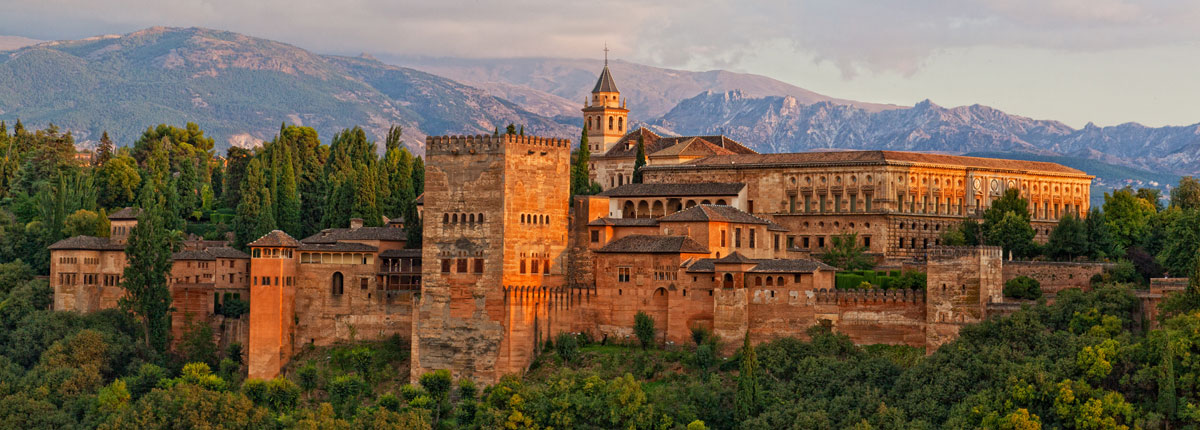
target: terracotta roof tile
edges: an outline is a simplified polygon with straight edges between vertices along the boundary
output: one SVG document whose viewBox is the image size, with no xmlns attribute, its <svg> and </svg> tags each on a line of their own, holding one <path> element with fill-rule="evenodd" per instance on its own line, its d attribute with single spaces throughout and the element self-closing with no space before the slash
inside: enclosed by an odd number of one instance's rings
<svg viewBox="0 0 1200 430">
<path fill-rule="evenodd" d="M 172 254 L 172 260 L 194 260 L 209 261 L 216 260 L 214 256 L 205 251 L 197 250 L 185 250 Z"/>
<path fill-rule="evenodd" d="M 745 184 L 739 183 L 640 183 L 622 185 L 603 192 L 598 195 L 609 197 L 646 197 L 653 196 L 657 197 L 688 196 L 737 196 L 741 190 L 745 188 Z"/>
<path fill-rule="evenodd" d="M 141 213 L 141 209 L 133 207 L 126 207 L 108 215 L 109 220 L 136 220 Z"/>
<path fill-rule="evenodd" d="M 600 92 L 619 92 L 612 77 L 607 65 L 606 63 L 592 91 L 593 93 Z"/>
<path fill-rule="evenodd" d="M 251 257 L 244 252 L 230 247 L 210 247 L 204 251 L 216 258 L 235 259 L 248 259 Z"/>
<path fill-rule="evenodd" d="M 658 222 L 678 222 L 715 221 L 748 224 L 755 224 L 772 226 L 772 222 L 740 210 L 731 206 L 719 205 L 697 205 L 660 218 Z M 776 225 L 774 226 L 778 228 L 783 228 Z"/>
<path fill-rule="evenodd" d="M 422 249 L 388 249 L 380 253 L 380 258 L 418 258 L 422 257 Z"/>
<path fill-rule="evenodd" d="M 753 259 L 752 261 L 757 264 L 748 272 L 759 273 L 811 273 L 819 270 L 824 271 L 834 271 L 838 269 L 818 261 L 803 259 Z M 686 268 L 687 272 L 696 273 L 711 273 L 715 272 L 715 265 L 716 259 L 707 258 L 697 260 Z"/>
<path fill-rule="evenodd" d="M 344 240 L 369 240 L 392 241 L 407 241 L 407 234 L 405 229 L 393 227 L 360 227 L 358 228 L 337 228 L 325 229 L 320 232 L 300 240 L 304 243 L 332 243 Z"/>
<path fill-rule="evenodd" d="M 613 158 L 636 157 L 638 135 L 642 137 L 646 153 L 648 157 L 678 145 L 684 145 L 679 150 L 687 147 L 687 143 L 694 140 L 701 141 L 713 147 L 727 150 L 734 154 L 758 154 L 755 151 L 733 140 L 721 135 L 709 136 L 695 136 L 663 137 L 643 128 L 638 128 L 622 137 L 607 153 L 595 155 L 599 158 Z"/>
<path fill-rule="evenodd" d="M 297 247 L 300 243 L 286 233 L 280 230 L 274 230 L 267 233 L 258 239 L 247 245 L 251 247 Z"/>
<path fill-rule="evenodd" d="M 705 254 L 709 252 L 705 247 L 689 237 L 683 236 L 639 235 L 630 235 L 612 241 L 595 252 L 604 253 L 698 253 Z"/>
<path fill-rule="evenodd" d="M 298 248 L 301 251 L 314 251 L 337 252 L 373 252 L 378 251 L 378 248 L 373 246 L 351 242 L 338 242 L 336 243 L 301 243 Z"/>
<path fill-rule="evenodd" d="M 650 227 L 658 225 L 657 219 L 651 218 L 613 218 L 605 217 L 593 220 L 588 223 L 589 226 L 613 226 L 626 227 L 637 226 Z"/>
<path fill-rule="evenodd" d="M 1073 175 L 1086 175 L 1085 172 L 1054 163 L 1046 162 L 1011 160 L 940 154 L 896 151 L 831 151 L 794 153 L 717 155 L 673 165 L 657 165 L 645 166 L 650 170 L 689 169 L 699 167 L 711 168 L 734 167 L 746 168 L 787 166 L 864 165 L 882 165 L 886 164 L 899 165 L 927 164 L 946 165 L 988 169 L 1034 171 Z"/>
<path fill-rule="evenodd" d="M 48 249 L 53 250 L 93 250 L 116 251 L 124 251 L 125 246 L 110 241 L 110 238 L 87 236 L 76 236 L 69 238 L 60 240 L 49 246 Z"/>
<path fill-rule="evenodd" d="M 735 251 L 734 252 L 726 256 L 719 259 L 715 260 L 715 263 L 755 263 L 755 260 L 748 258 L 739 252 Z"/>
</svg>

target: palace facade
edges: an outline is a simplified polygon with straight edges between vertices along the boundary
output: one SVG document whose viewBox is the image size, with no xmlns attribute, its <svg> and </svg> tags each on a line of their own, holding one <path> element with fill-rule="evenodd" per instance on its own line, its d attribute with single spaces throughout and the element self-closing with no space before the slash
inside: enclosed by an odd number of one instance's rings
<svg viewBox="0 0 1200 430">
<path fill-rule="evenodd" d="M 963 325 L 1014 309 L 1001 295 L 1003 280 L 1023 275 L 1038 277 L 1046 291 L 1082 286 L 1104 266 L 1095 264 L 1010 262 L 999 247 L 949 248 L 940 246 L 941 232 L 979 214 L 1007 189 L 1017 189 L 1031 201 L 1032 216 L 1042 238 L 1062 214 L 1086 214 L 1091 176 L 1056 164 L 886 151 L 760 154 L 724 136 L 663 137 L 642 128 L 628 132 L 628 113 L 606 65 L 583 113 L 593 151 L 592 174 L 606 188 L 599 196 L 569 196 L 570 140 L 527 136 L 444 136 L 427 138 L 425 192 L 420 198 L 424 245 L 407 250 L 403 224 L 364 228 L 361 220 L 299 240 L 275 230 L 250 243 L 246 254 L 218 243 L 198 242 L 176 255 L 171 275 L 175 320 L 196 319 L 221 327 L 220 335 L 245 344 L 249 377 L 268 378 L 279 375 L 300 347 L 397 336 L 409 340 L 412 378 L 433 369 L 450 369 L 455 376 L 487 383 L 526 370 L 545 344 L 559 334 L 586 332 L 610 341 L 632 342 L 635 314 L 644 312 L 654 320 L 660 342 L 679 344 L 690 342 L 692 328 L 709 328 L 733 349 L 748 335 L 755 343 L 786 336 L 805 337 L 807 328 L 823 323 L 863 344 L 896 344 L 933 349 L 953 338 Z M 136 210 L 114 213 L 110 238 L 74 237 L 51 246 L 55 309 L 85 311 L 114 307 L 123 293 L 124 239 L 136 221 Z M 884 266 L 928 272 L 928 288 L 915 290 L 835 289 L 836 269 L 816 260 L 837 235 L 853 232 Z M 629 184 L 638 140 L 648 149 L 643 183 Z M 226 318 L 220 310 L 223 301 L 248 299 L 249 315 Z"/>
</svg>

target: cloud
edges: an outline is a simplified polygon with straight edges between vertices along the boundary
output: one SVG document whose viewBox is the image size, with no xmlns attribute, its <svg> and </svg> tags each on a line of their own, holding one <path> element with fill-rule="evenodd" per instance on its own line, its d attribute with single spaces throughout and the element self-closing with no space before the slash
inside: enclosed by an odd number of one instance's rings
<svg viewBox="0 0 1200 430">
<path fill-rule="evenodd" d="M 735 68 L 752 56 L 793 56 L 798 60 L 828 62 L 850 77 L 863 73 L 915 73 L 933 55 L 942 50 L 977 47 L 1033 47 L 1087 52 L 1193 43 L 1200 39 L 1194 23 L 1200 18 L 1200 5 L 1168 0 L 952 0 L 868 1 L 836 0 L 771 1 L 691 0 L 577 2 L 556 0 L 472 1 L 404 1 L 373 0 L 317 1 L 287 0 L 213 0 L 186 2 L 139 0 L 50 0 L 8 5 L 0 20 L 4 32 L 43 39 L 74 38 L 103 33 L 126 32 L 153 25 L 206 26 L 284 41 L 321 52 L 477 57 L 599 57 L 601 44 L 608 42 L 615 57 L 661 65 L 700 68 Z M 763 48 L 785 46 L 790 52 Z"/>
</svg>

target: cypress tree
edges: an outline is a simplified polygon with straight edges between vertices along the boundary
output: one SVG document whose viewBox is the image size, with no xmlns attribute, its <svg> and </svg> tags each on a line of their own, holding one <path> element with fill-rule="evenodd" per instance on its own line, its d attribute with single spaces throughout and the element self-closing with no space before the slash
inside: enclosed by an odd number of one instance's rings
<svg viewBox="0 0 1200 430">
<path fill-rule="evenodd" d="M 643 136 L 639 134 L 637 146 L 636 158 L 634 168 L 632 183 L 642 183 L 642 168 L 647 164 Z"/>
<path fill-rule="evenodd" d="M 519 133 L 517 133 L 521 136 L 524 136 L 524 128 L 522 124 L 519 129 Z"/>
<path fill-rule="evenodd" d="M 171 254 L 174 247 L 164 222 L 165 211 L 160 198 L 155 198 L 149 188 L 145 188 L 142 205 L 151 204 L 143 210 L 129 236 L 126 251 L 128 265 L 124 268 L 123 283 L 125 294 L 119 301 L 121 309 L 134 315 L 140 320 L 143 331 L 143 339 L 148 350 L 164 354 L 169 344 L 171 297 L 167 283 L 167 277 L 171 268 Z"/>
<path fill-rule="evenodd" d="M 103 131 L 98 146 L 94 165 L 98 166 L 102 165 L 112 158 L 114 149 L 113 143 L 109 137 L 107 131 Z"/>
<path fill-rule="evenodd" d="M 362 164 L 359 169 L 355 191 L 353 207 L 351 211 L 352 217 L 363 219 L 366 226 L 378 226 L 382 224 L 382 215 L 377 198 L 378 194 L 377 185 L 377 181 L 373 171 L 366 164 Z"/>
<path fill-rule="evenodd" d="M 398 149 L 401 143 L 402 133 L 402 128 L 399 126 L 391 126 L 388 131 L 387 136 L 385 142 L 385 150 L 390 151 L 394 149 Z"/>
<path fill-rule="evenodd" d="M 748 330 L 745 334 L 739 373 L 735 398 L 736 417 L 739 422 L 744 422 L 758 414 L 761 398 L 761 389 L 758 374 L 758 363 L 755 350 L 750 341 L 750 334 Z"/>
<path fill-rule="evenodd" d="M 588 128 L 586 123 L 581 134 L 579 149 L 576 150 L 574 163 L 571 168 L 571 191 L 572 195 L 589 195 L 598 193 L 600 186 L 592 181 L 589 174 L 590 152 L 589 144 L 587 136 Z"/>
<path fill-rule="evenodd" d="M 510 123 L 506 128 L 506 134 L 509 135 L 514 135 L 517 133 L 515 124 Z"/>
<path fill-rule="evenodd" d="M 425 169 L 422 157 L 416 157 L 413 163 L 412 184 L 414 196 L 421 196 L 424 191 L 424 179 Z"/>
<path fill-rule="evenodd" d="M 268 217 L 273 225 L 274 218 L 265 216 L 268 212 L 264 211 L 264 204 L 270 203 L 263 201 L 265 182 L 264 173 L 261 168 L 261 161 L 257 158 L 253 158 L 247 166 L 247 175 L 242 182 L 242 188 L 241 193 L 242 199 L 238 205 L 234 222 L 235 242 L 237 247 L 244 248 L 246 244 L 256 239 L 270 230 L 262 231 L 259 222 Z"/>
<path fill-rule="evenodd" d="M 301 232 L 301 202 L 296 183 L 291 152 L 287 147 L 280 148 L 282 154 L 278 177 L 278 189 L 275 193 L 279 199 L 278 210 L 275 214 L 276 223 L 279 228 L 293 236 L 300 236 Z"/>
</svg>

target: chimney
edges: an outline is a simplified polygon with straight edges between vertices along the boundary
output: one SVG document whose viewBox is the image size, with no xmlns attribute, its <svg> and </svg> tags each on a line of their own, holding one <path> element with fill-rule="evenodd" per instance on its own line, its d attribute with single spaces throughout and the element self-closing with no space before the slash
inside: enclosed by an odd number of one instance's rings
<svg viewBox="0 0 1200 430">
<path fill-rule="evenodd" d="M 353 229 L 357 229 L 363 227 L 363 219 L 361 218 L 354 218 L 350 219 L 350 228 Z"/>
</svg>

